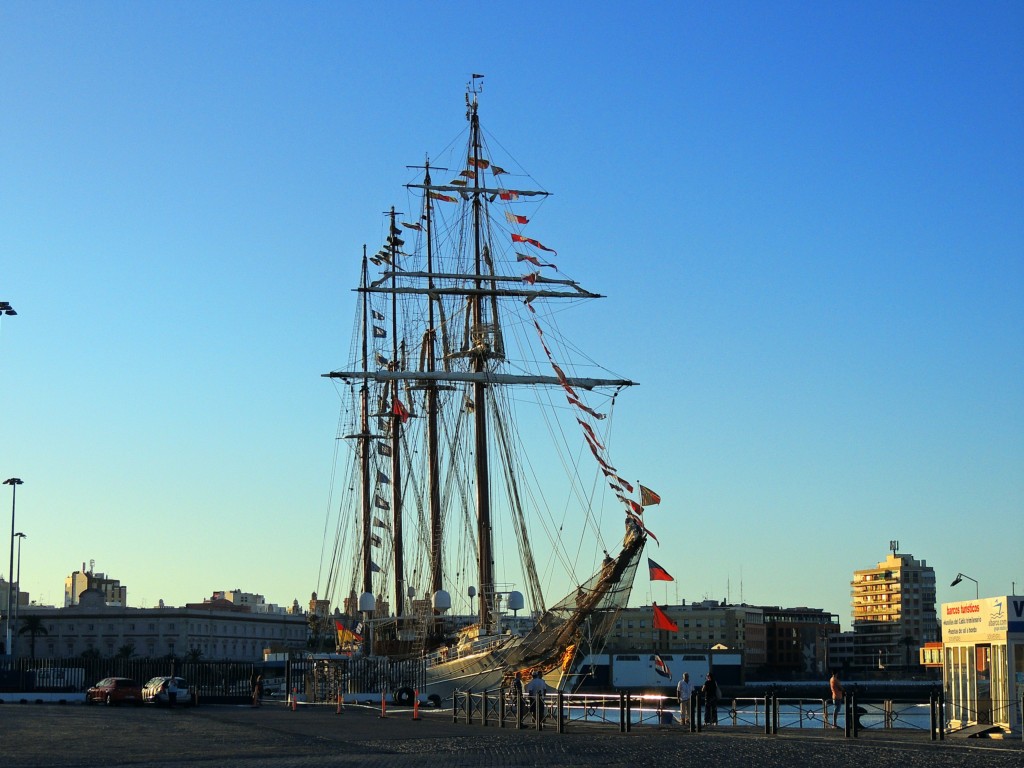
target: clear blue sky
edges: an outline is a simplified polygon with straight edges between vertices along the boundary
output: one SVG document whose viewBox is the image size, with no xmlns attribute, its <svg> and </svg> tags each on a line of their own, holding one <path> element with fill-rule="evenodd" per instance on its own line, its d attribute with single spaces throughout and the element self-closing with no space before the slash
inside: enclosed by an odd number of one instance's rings
<svg viewBox="0 0 1024 768">
<path fill-rule="evenodd" d="M 824 607 L 849 625 L 851 572 L 884 559 L 890 539 L 936 568 L 940 601 L 973 597 L 972 584 L 947 587 L 959 570 L 979 580 L 982 595 L 1024 591 L 1020 526 L 1024 502 L 1024 8 L 1018 3 L 577 3 L 53 3 L 6 1 L 0 8 L 0 295 L 20 313 L 0 325 L 0 476 L 20 476 L 17 528 L 25 532 L 21 579 L 36 601 L 60 604 L 64 577 L 87 561 L 127 586 L 132 605 L 179 604 L 237 587 L 286 604 L 315 590 L 332 461 L 338 395 L 320 375 L 345 361 L 353 311 L 354 255 L 381 236 L 381 212 L 402 199 L 407 170 L 463 131 L 463 89 L 472 71 L 486 74 L 482 106 L 487 129 L 554 195 L 543 210 L 545 239 L 558 243 L 562 269 L 610 298 L 585 323 L 584 349 L 642 385 L 620 398 L 614 456 L 665 498 L 647 517 L 663 544 L 648 553 L 678 578 L 668 598 L 744 598 L 747 602 Z M 640 577 L 633 603 L 667 597 Z M 10 491 L 2 487 L 0 532 L 9 526 Z M 0 535 L 0 564 L 6 577 L 7 538 Z"/>
</svg>

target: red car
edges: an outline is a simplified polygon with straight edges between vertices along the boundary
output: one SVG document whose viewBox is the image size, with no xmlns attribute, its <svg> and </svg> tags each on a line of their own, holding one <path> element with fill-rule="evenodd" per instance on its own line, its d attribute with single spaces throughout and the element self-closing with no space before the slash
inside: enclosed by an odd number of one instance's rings
<svg viewBox="0 0 1024 768">
<path fill-rule="evenodd" d="M 142 704 L 142 690 L 140 685 L 132 679 L 119 677 L 109 677 L 100 681 L 86 691 L 86 703 L 96 703 L 100 702 L 110 705 L 125 703 L 136 704 Z"/>
</svg>

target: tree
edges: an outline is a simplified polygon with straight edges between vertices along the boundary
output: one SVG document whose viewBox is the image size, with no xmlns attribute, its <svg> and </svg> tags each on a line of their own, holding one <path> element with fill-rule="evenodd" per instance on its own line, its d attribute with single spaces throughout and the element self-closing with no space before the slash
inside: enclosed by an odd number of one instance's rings
<svg viewBox="0 0 1024 768">
<path fill-rule="evenodd" d="M 193 647 L 186 653 L 185 660 L 189 662 L 198 662 L 201 658 L 203 654 L 201 650 L 197 647 Z"/>
<path fill-rule="evenodd" d="M 36 638 L 41 635 L 47 636 L 48 632 L 41 618 L 37 616 L 29 616 L 22 619 L 22 625 L 18 630 L 19 635 L 30 634 L 30 656 L 33 662 L 35 661 L 35 648 Z"/>
<path fill-rule="evenodd" d="M 115 656 L 116 658 L 129 659 L 135 655 L 135 647 L 134 643 L 127 643 L 119 648 L 119 649 Z"/>
</svg>

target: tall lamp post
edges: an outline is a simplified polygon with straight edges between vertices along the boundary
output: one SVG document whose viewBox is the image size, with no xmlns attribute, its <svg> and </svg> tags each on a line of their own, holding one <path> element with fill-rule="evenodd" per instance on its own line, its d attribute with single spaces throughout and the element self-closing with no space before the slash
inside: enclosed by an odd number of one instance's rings
<svg viewBox="0 0 1024 768">
<path fill-rule="evenodd" d="M 962 573 L 958 573 L 955 579 L 951 582 L 950 586 L 953 587 L 958 585 L 963 579 L 967 579 L 975 583 L 976 589 L 976 599 L 979 599 L 979 588 L 977 580 L 967 575 Z"/>
<path fill-rule="evenodd" d="M 12 486 L 12 506 L 11 539 L 7 603 L 6 612 L 6 640 L 5 651 L 13 657 L 11 618 L 14 574 L 14 547 L 15 529 L 16 495 L 17 486 L 24 483 L 21 479 L 12 477 L 2 482 L 3 484 Z"/>
<path fill-rule="evenodd" d="M 14 606 L 13 619 L 16 627 L 18 618 L 20 598 L 20 574 L 21 544 L 23 539 L 28 537 L 24 532 L 17 532 L 14 536 L 18 539 L 16 572 L 17 578 L 17 594 L 14 601 Z"/>
</svg>

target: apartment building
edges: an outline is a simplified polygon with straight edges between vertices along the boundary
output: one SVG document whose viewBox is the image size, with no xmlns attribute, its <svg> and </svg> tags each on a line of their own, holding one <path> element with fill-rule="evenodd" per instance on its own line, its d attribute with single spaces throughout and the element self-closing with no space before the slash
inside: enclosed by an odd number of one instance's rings
<svg viewBox="0 0 1024 768">
<path fill-rule="evenodd" d="M 854 642 L 852 668 L 859 670 L 897 668 L 906 669 L 919 667 L 919 650 L 927 643 L 939 639 L 935 602 L 936 596 L 934 569 L 910 555 L 894 552 L 871 568 L 855 571 L 851 582 Z"/>
</svg>

